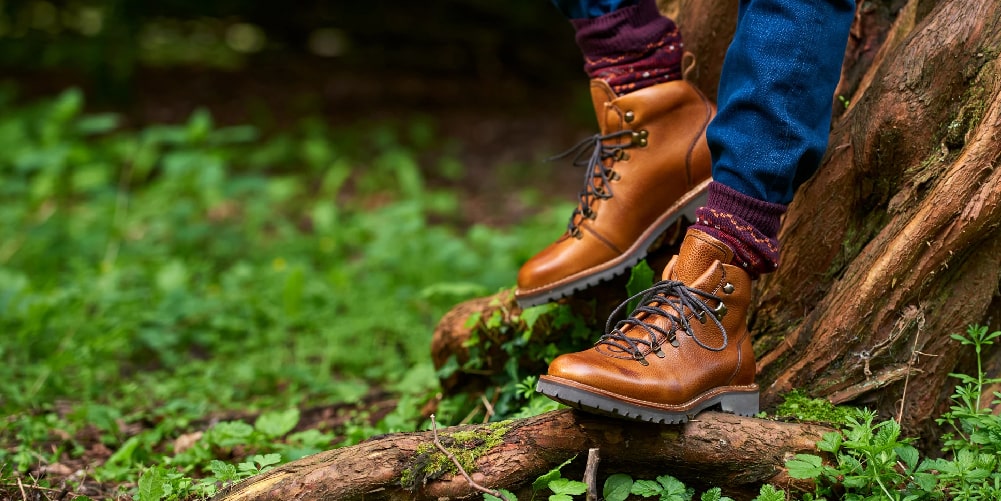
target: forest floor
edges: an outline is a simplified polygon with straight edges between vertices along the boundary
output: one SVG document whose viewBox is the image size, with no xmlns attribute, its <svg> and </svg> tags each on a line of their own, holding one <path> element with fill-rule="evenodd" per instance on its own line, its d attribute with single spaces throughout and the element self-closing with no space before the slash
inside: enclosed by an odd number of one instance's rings
<svg viewBox="0 0 1001 501">
<path fill-rule="evenodd" d="M 425 135 L 443 143 L 414 154 L 417 166 L 436 165 L 434 156 L 443 153 L 461 166 L 461 176 L 425 170 L 426 187 L 450 193 L 458 200 L 454 214 L 427 215 L 431 223 L 439 216 L 460 228 L 481 225 L 500 228 L 538 219 L 541 211 L 573 203 L 585 172 L 566 161 L 548 162 L 545 158 L 563 151 L 594 131 L 586 78 L 542 83 L 521 79 L 435 78 L 424 75 L 357 74 L 293 62 L 266 67 L 252 67 L 238 72 L 178 69 L 137 71 L 126 102 L 101 103 L 100 89 L 73 74 L 55 72 L 14 74 L 20 101 L 46 100 L 71 86 L 81 86 L 87 98 L 87 112 L 113 111 L 121 116 L 126 129 L 140 130 L 165 124 L 184 124 L 197 109 L 208 109 L 216 127 L 253 123 L 263 138 L 300 126 L 303 120 L 321 120 L 329 129 L 377 133 L 385 124 L 394 129 L 431 130 Z M 258 423 L 262 411 L 211 410 L 185 423 L 165 425 L 172 417 L 149 412 L 129 415 L 124 402 L 82 402 L 62 397 L 52 401 L 38 401 L 7 418 L 6 431 L 0 426 L 0 446 L 10 449 L 0 456 L 0 499 L 72 499 L 77 495 L 97 499 L 119 499 L 136 487 L 136 467 L 161 461 L 154 458 L 183 455 L 217 423 Z M 293 427 L 281 435 L 316 430 L 328 444 L 361 439 L 363 434 L 384 430 L 376 426 L 398 407 L 399 391 L 384 387 L 375 377 L 364 391 L 340 400 L 300 403 Z M 122 358 L 122 368 L 114 373 L 125 384 L 135 370 L 157 373 L 167 359 L 153 347 L 135 347 L 111 356 Z M 209 443 L 213 458 L 237 462 L 263 444 L 227 447 Z M 527 247 L 560 234 L 567 213 L 550 216 L 546 235 L 521 244 L 519 259 L 524 259 Z M 181 343 L 177 348 L 200 360 L 213 348 L 194 341 L 189 347 Z M 82 334 L 71 342 L 64 339 L 54 351 L 53 360 L 68 348 L 89 346 Z M 0 261 L 17 267 L 18 259 L 31 260 L 25 251 Z M 11 464 L 31 465 L 26 474 L 11 475 Z M 264 257 L 276 271 L 287 253 L 274 258 Z M 421 312 L 426 328 L 433 325 L 433 316 Z M 33 263 L 24 260 L 23 271 L 31 276 Z M 207 211 L 225 219 L 228 209 Z M 90 242 L 76 242 L 85 255 Z M 22 319 L 12 318 L 13 326 L 26 326 Z M 390 174 L 356 173 L 366 178 Z M 18 392 L 31 385 L 14 382 Z M 426 279 L 441 282 L 446 273 Z M 161 439 L 136 439 L 163 433 Z M 153 177 L 150 186 L 157 190 L 159 178 Z M 14 229 L 29 236 L 31 227 Z M 376 157 L 383 152 L 372 149 L 367 156 Z M 238 399 L 221 407 L 240 406 Z M 235 212 L 254 208 L 249 202 Z M 400 179 L 385 179 L 386 184 L 396 184 Z M 25 331 L 14 337 L 35 336 Z M 350 161 L 364 165 L 355 155 Z M 513 272 L 499 268 L 494 274 Z M 46 391 L 34 389 L 42 399 Z"/>
</svg>

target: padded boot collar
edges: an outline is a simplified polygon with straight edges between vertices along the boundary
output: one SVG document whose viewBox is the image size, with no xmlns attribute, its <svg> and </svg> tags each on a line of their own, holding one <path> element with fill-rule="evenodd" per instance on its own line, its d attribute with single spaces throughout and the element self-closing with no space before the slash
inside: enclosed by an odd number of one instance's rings
<svg viewBox="0 0 1001 501">
<path fill-rule="evenodd" d="M 726 245 L 702 231 L 693 228 L 688 230 L 687 234 L 677 257 L 673 260 L 674 266 L 667 266 L 664 279 L 678 280 L 687 284 L 694 284 L 717 261 L 724 264 L 731 264 L 733 259 L 733 251 Z"/>
</svg>

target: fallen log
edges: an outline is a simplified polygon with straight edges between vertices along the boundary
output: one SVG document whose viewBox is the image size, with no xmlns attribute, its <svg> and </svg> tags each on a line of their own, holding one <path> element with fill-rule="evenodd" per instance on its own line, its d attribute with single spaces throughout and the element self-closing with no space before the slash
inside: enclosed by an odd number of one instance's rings
<svg viewBox="0 0 1001 501">
<path fill-rule="evenodd" d="M 796 453 L 816 453 L 815 444 L 830 428 L 818 425 L 787 423 L 712 412 L 701 413 L 698 418 L 680 426 L 630 422 L 562 409 L 530 418 L 494 423 L 443 428 L 437 431 L 442 443 L 461 460 L 474 481 L 487 488 L 528 491 L 535 479 L 579 454 L 581 458 L 563 470 L 565 478 L 581 478 L 588 449 L 600 448 L 602 460 L 599 481 L 614 473 L 627 472 L 638 479 L 670 474 L 693 486 L 722 486 L 729 495 L 742 499 L 764 482 L 786 489 L 806 489 L 810 485 L 787 476 L 784 463 Z M 213 499 L 218 501 L 355 499 L 378 500 L 461 499 L 482 497 L 433 445 L 432 431 L 383 435 L 354 446 L 327 451 L 285 465 L 226 488 Z"/>
</svg>

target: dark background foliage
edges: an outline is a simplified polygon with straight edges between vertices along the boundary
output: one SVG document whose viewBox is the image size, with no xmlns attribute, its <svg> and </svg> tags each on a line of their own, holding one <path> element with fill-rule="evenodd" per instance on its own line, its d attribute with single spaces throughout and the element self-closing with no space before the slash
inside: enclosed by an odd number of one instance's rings
<svg viewBox="0 0 1001 501">
<path fill-rule="evenodd" d="M 31 83 L 22 92 L 46 95 L 71 83 L 83 85 L 92 97 L 106 103 L 135 102 L 137 93 L 167 93 L 172 85 L 184 91 L 191 82 L 219 81 L 228 95 L 242 95 L 247 84 L 234 84 L 234 74 L 280 88 L 311 87 L 329 97 L 359 97 L 356 89 L 367 89 L 363 96 L 415 106 L 515 104 L 532 100 L 533 91 L 548 92 L 571 79 L 581 79 L 580 58 L 572 39 L 572 28 L 546 0 L 503 2 L 480 0 L 454 0 L 422 2 L 380 0 L 357 2 L 308 0 L 290 3 L 247 0 L 200 1 L 76 0 L 0 1 L 0 71 Z M 335 75 L 341 83 L 328 84 Z"/>
</svg>

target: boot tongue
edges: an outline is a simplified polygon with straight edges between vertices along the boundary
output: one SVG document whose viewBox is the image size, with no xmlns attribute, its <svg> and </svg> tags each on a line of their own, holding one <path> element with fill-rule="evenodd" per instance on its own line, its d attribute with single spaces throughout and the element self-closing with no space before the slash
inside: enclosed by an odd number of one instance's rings
<svg viewBox="0 0 1001 501">
<path fill-rule="evenodd" d="M 673 263 L 673 268 L 669 266 L 667 270 L 670 276 L 664 278 L 681 281 L 687 285 L 692 284 L 714 265 L 717 260 L 722 263 L 727 264 L 732 263 L 733 253 L 728 246 L 709 235 L 696 229 L 689 229 L 677 257 Z"/>
<path fill-rule="evenodd" d="M 609 127 L 607 115 L 609 111 L 606 104 L 612 101 L 618 97 L 605 81 L 597 79 L 591 80 L 590 86 L 592 101 L 597 119 L 599 128 L 602 134 L 607 134 Z"/>
<path fill-rule="evenodd" d="M 697 285 L 697 280 L 703 277 L 717 261 L 727 264 L 732 263 L 733 253 L 728 246 L 706 233 L 693 228 L 689 228 L 678 255 L 674 256 L 665 268 L 662 276 L 663 280 L 677 280 L 688 286 Z M 621 332 L 631 337 L 645 337 L 650 334 L 643 329 L 638 327 L 634 330 L 635 325 L 627 324 L 621 328 Z M 627 351 L 623 346 L 609 344 L 608 346 L 600 345 L 596 347 L 599 351 L 606 350 L 618 355 Z M 655 319 L 659 316 L 643 312 L 635 313 L 633 318 L 641 321 L 652 317 L 654 322 L 664 321 L 662 316 L 660 321 Z M 672 322 L 670 325 L 678 326 Z"/>
</svg>

